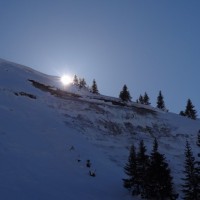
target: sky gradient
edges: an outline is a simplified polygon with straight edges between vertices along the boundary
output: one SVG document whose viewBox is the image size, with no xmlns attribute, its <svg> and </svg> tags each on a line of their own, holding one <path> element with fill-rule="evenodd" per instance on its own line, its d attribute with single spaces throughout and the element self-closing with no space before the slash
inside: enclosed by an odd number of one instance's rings
<svg viewBox="0 0 200 200">
<path fill-rule="evenodd" d="M 134 101 L 142 94 L 146 91 L 150 98 L 151 104 L 155 107 L 159 89 L 163 94 L 166 106 L 171 112 L 178 113 L 185 108 L 187 100 L 190 97 L 200 117 L 200 94 L 199 90 L 200 80 L 200 5 L 200 1 L 196 0 L 191 1 L 185 0 L 169 0 L 165 1 L 155 0 L 148 1 L 138 0 L 31 0 L 0 0 L 0 58 L 26 65 L 47 74 L 60 76 L 65 73 L 85 78 L 89 86 L 94 78 L 96 79 L 100 93 L 106 95 L 118 97 L 123 85 L 127 84 L 129 90 Z"/>
</svg>

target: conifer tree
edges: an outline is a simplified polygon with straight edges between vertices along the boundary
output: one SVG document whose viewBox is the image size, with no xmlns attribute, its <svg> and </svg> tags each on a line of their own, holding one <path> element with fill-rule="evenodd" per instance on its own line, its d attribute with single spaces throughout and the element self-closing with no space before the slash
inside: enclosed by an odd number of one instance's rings
<svg viewBox="0 0 200 200">
<path fill-rule="evenodd" d="M 185 154 L 184 171 L 182 172 L 186 175 L 185 176 L 182 180 L 184 181 L 184 184 L 182 186 L 182 191 L 184 194 L 183 199 L 188 200 L 198 200 L 200 195 L 199 194 L 199 182 L 198 178 L 197 169 L 195 166 L 195 159 L 192 152 L 191 148 L 188 142 L 189 141 L 186 141 Z"/>
<path fill-rule="evenodd" d="M 190 99 L 188 99 L 185 111 L 185 116 L 187 116 L 187 117 L 195 120 L 197 116 L 196 111 L 194 108 L 194 107 Z"/>
<path fill-rule="evenodd" d="M 159 94 L 157 98 L 157 108 L 164 110 L 167 109 L 165 107 L 164 98 L 161 91 L 159 91 Z"/>
<path fill-rule="evenodd" d="M 80 77 L 79 82 L 79 87 L 81 88 L 86 87 L 86 82 L 84 78 L 81 79 Z"/>
<path fill-rule="evenodd" d="M 150 158 L 150 162 L 148 167 L 147 172 L 144 190 L 144 196 L 148 199 L 169 199 L 173 197 L 174 196 L 173 192 L 173 188 L 172 177 L 170 174 L 170 170 L 164 156 L 158 152 L 158 144 L 156 138 L 154 141 L 153 149 Z"/>
<path fill-rule="evenodd" d="M 137 167 L 138 181 L 139 187 L 138 189 L 140 194 L 144 195 L 144 191 L 145 183 L 146 173 L 149 162 L 149 158 L 147 154 L 146 156 L 146 148 L 144 144 L 143 140 L 141 140 L 139 146 L 139 150 L 137 156 Z"/>
<path fill-rule="evenodd" d="M 136 151 L 134 145 L 132 145 L 130 149 L 130 151 L 128 161 L 124 168 L 124 170 L 126 174 L 129 177 L 125 179 L 123 179 L 124 187 L 131 190 L 133 195 L 135 193 L 137 188 L 138 188 L 138 181 L 137 166 L 137 162 Z"/>
<path fill-rule="evenodd" d="M 92 88 L 92 93 L 96 94 L 100 94 L 99 93 L 96 81 L 95 82 L 95 78 L 93 81 Z"/>
<path fill-rule="evenodd" d="M 74 74 L 73 84 L 78 86 L 79 84 L 78 77 L 75 75 Z"/>
<path fill-rule="evenodd" d="M 138 99 L 140 104 L 144 104 L 144 100 L 142 95 L 140 95 L 139 98 L 140 99 Z"/>
<path fill-rule="evenodd" d="M 119 97 L 122 101 L 126 102 L 131 101 L 131 97 L 127 87 L 128 86 L 124 85 L 122 90 L 119 95 Z"/>
<path fill-rule="evenodd" d="M 149 99 L 149 97 L 147 93 L 145 92 L 143 99 L 143 101 L 145 105 L 149 105 L 150 104 Z"/>
</svg>

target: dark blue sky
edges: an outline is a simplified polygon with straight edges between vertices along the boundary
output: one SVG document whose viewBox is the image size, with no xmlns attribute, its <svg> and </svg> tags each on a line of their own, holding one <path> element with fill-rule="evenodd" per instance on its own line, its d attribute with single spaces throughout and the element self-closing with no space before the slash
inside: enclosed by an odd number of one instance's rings
<svg viewBox="0 0 200 200">
<path fill-rule="evenodd" d="M 99 89 L 102 94 L 113 96 L 117 96 L 122 88 L 123 84 L 127 84 L 134 101 L 146 91 L 149 94 L 151 102 L 154 107 L 159 90 L 162 90 L 165 100 L 166 106 L 170 111 L 178 113 L 185 108 L 187 99 L 190 97 L 200 116 L 200 95 L 198 87 L 200 83 L 200 0 L 195 0 L 191 1 L 185 0 L 168 0 L 166 1 L 154 0 L 149 1 L 137 0 L 22 0 L 0 0 L 0 57 L 12 61 L 29 66 L 42 72 L 53 75 L 61 75 L 64 73 L 75 74 L 86 79 L 87 82 L 90 86 L 94 77 L 96 79 Z"/>
</svg>

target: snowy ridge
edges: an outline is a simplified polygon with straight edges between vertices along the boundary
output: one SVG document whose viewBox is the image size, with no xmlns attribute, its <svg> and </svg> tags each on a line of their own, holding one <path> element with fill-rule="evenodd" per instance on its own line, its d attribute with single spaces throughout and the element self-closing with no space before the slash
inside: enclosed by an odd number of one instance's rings
<svg viewBox="0 0 200 200">
<path fill-rule="evenodd" d="M 150 106 L 146 106 L 135 103 L 125 105 L 116 98 L 91 94 L 87 89 L 81 90 L 73 85 L 65 87 L 61 85 L 59 77 L 45 75 L 30 68 L 0 59 L 0 116 L 1 120 L 0 129 L 0 153 L 1 157 L 0 174 L 0 191 L 2 199 L 31 200 L 39 199 L 44 200 L 66 199 L 73 200 L 81 199 L 94 200 L 128 200 L 133 198 L 123 186 L 122 179 L 125 175 L 123 169 L 126 162 L 131 144 L 137 145 L 142 138 L 150 153 L 154 136 L 158 139 L 160 152 L 166 156 L 174 177 L 175 189 L 180 192 L 185 143 L 187 138 L 196 157 L 199 150 L 196 144 L 197 133 L 200 128 L 200 119 L 195 121 L 172 113 L 161 112 Z M 87 167 L 88 159 L 91 163 L 91 167 Z M 89 176 L 94 172 L 96 176 Z M 33 81 L 39 84 L 34 85 Z"/>
</svg>

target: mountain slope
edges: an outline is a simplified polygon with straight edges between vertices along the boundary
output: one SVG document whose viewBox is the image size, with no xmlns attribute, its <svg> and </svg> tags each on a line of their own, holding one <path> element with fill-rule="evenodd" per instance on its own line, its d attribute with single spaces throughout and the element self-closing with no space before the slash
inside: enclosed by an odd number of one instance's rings
<svg viewBox="0 0 200 200">
<path fill-rule="evenodd" d="M 112 200 L 132 199 L 131 195 L 122 187 L 122 179 L 125 176 L 123 170 L 124 165 L 127 160 L 130 145 L 133 144 L 137 145 L 139 140 L 143 138 L 149 152 L 151 151 L 152 143 L 154 137 L 158 138 L 161 152 L 165 154 L 173 173 L 176 190 L 180 191 L 180 179 L 182 176 L 182 170 L 184 155 L 184 149 L 186 138 L 190 143 L 196 156 L 198 149 L 196 145 L 196 136 L 200 126 L 199 120 L 190 120 L 172 113 L 168 113 L 162 112 L 150 106 L 144 106 L 134 103 L 127 105 L 123 104 L 116 98 L 108 97 L 101 95 L 94 95 L 85 89 L 84 91 L 73 85 L 64 88 L 61 84 L 59 78 L 46 75 L 33 70 L 30 68 L 13 63 L 4 60 L 0 60 L 0 153 L 1 157 L 0 174 L 0 191 L 2 199 L 27 199 L 31 200 L 40 199 L 44 200 L 65 199 Z M 88 160 L 90 160 L 91 167 L 86 167 Z M 96 176 L 90 176 L 89 172 L 94 172 Z"/>
</svg>

